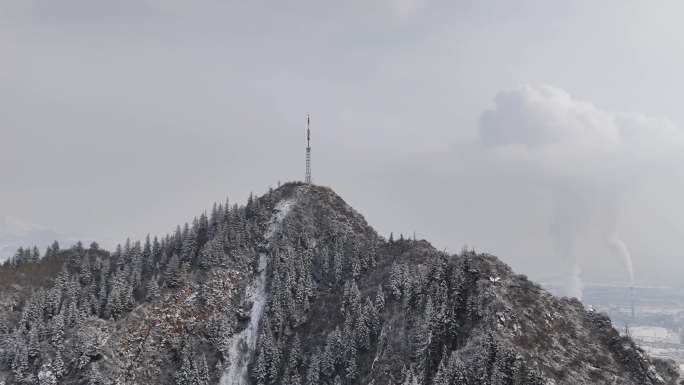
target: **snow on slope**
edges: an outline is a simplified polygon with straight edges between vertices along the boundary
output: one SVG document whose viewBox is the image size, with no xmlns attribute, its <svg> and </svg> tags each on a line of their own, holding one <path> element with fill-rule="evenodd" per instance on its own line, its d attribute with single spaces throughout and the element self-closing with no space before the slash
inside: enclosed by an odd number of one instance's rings
<svg viewBox="0 0 684 385">
<path fill-rule="evenodd" d="M 230 364 L 223 374 L 220 380 L 220 385 L 248 385 L 248 365 L 255 351 L 259 324 L 266 301 L 265 291 L 266 287 L 266 269 L 268 262 L 268 257 L 266 253 L 259 253 L 258 275 L 247 288 L 247 298 L 253 302 L 250 312 L 250 319 L 246 328 L 232 336 L 229 342 L 229 356 Z M 280 228 L 282 221 L 294 205 L 294 200 L 283 200 L 276 205 L 270 224 L 264 235 L 268 242 Z"/>
</svg>

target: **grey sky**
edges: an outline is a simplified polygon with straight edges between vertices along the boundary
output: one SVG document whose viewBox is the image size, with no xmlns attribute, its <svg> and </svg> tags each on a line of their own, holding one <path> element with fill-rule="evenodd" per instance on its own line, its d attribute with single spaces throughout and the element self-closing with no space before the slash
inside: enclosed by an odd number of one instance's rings
<svg viewBox="0 0 684 385">
<path fill-rule="evenodd" d="M 277 182 L 304 178 L 305 114 L 312 114 L 314 181 L 334 188 L 382 233 L 416 233 L 455 252 L 465 243 L 496 254 L 519 270 L 537 278 L 561 275 L 549 236 L 552 196 L 523 172 L 501 168 L 488 147 L 480 144 L 479 123 L 483 112 L 495 108 L 495 96 L 527 85 L 550 85 L 611 115 L 644 115 L 666 119 L 675 127 L 683 127 L 684 51 L 681 2 L 573 1 L 434 1 L 270 2 L 186 1 L 0 0 L 0 214 L 40 224 L 62 233 L 110 241 L 169 231 L 227 195 L 240 202 L 251 192 L 260 193 Z M 679 240 L 684 234 L 684 184 L 676 158 L 668 158 L 652 168 L 621 162 L 619 168 L 656 174 L 645 182 L 630 183 L 622 199 L 619 227 L 634 256 L 637 282 L 675 284 L 684 266 Z M 579 247 L 587 257 L 582 268 L 586 279 L 627 280 L 622 263 L 588 240 Z"/>
</svg>

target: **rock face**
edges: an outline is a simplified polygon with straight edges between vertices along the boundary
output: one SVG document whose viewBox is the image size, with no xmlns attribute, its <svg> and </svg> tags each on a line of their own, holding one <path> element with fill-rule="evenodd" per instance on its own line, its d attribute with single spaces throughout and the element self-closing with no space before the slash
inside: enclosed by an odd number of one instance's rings
<svg viewBox="0 0 684 385">
<path fill-rule="evenodd" d="M 202 216 L 166 238 L 127 243 L 113 253 L 78 245 L 68 250 L 51 249 L 38 261 L 15 260 L 0 268 L 0 382 L 36 384 L 281 384 L 302 385 L 325 384 L 468 384 L 516 385 L 521 384 L 677 384 L 678 374 L 671 362 L 653 361 L 628 338 L 619 336 L 606 316 L 587 310 L 577 300 L 554 297 L 491 255 L 466 252 L 454 256 L 435 250 L 426 240 L 382 239 L 359 214 L 328 188 L 289 183 L 258 198 L 251 198 L 245 206 L 216 205 L 209 216 Z"/>
</svg>

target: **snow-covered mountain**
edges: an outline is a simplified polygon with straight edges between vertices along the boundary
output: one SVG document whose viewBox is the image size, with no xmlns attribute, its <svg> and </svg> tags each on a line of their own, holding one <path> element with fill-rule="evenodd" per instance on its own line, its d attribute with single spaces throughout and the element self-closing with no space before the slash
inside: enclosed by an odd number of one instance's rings
<svg viewBox="0 0 684 385">
<path fill-rule="evenodd" d="M 680 376 L 672 362 L 652 359 L 627 336 L 620 336 L 606 316 L 587 309 L 576 299 L 556 298 L 491 255 L 467 251 L 452 255 L 437 250 L 426 241 L 379 236 L 363 217 L 328 188 L 290 182 L 242 206 L 215 206 L 209 215 L 202 215 L 166 237 L 127 243 L 111 253 L 99 248 L 50 249 L 40 261 L 30 256 L 15 265 L 0 267 L 0 383 L 55 384 L 300 385 L 574 385 L 579 384 L 676 385 Z"/>
</svg>

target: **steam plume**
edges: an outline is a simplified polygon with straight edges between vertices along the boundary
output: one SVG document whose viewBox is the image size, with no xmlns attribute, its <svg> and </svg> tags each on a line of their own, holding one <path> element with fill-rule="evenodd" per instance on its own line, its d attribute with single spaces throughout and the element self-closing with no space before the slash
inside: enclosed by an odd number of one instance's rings
<svg viewBox="0 0 684 385">
<path fill-rule="evenodd" d="M 564 266 L 566 295 L 581 298 L 582 293 L 581 266 L 582 256 L 578 254 L 578 243 L 599 233 L 612 252 L 624 265 L 630 284 L 634 283 L 634 267 L 629 248 L 619 235 L 618 224 L 624 196 L 652 172 L 671 162 L 684 146 L 683 133 L 668 121 L 637 115 L 615 114 L 596 108 L 593 104 L 575 99 L 562 89 L 548 86 L 526 86 L 516 90 L 499 93 L 495 99 L 495 107 L 481 114 L 479 131 L 481 143 L 485 146 L 499 171 L 515 176 L 546 189 L 551 195 L 551 219 L 549 233 L 556 256 Z"/>
</svg>

